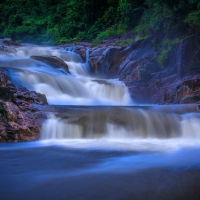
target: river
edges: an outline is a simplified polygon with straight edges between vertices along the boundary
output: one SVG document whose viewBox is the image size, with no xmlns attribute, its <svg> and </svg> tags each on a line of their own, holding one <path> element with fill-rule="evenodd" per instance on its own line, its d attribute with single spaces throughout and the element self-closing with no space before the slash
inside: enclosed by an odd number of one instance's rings
<svg viewBox="0 0 200 200">
<path fill-rule="evenodd" d="M 45 94 L 50 106 L 57 108 L 57 112 L 49 112 L 48 119 L 43 123 L 40 140 L 36 142 L 0 144 L 0 195 L 2 199 L 81 199 L 93 200 L 104 199 L 113 200 L 118 199 L 133 200 L 154 199 L 200 199 L 200 113 L 196 105 L 137 105 L 130 97 L 126 86 L 118 80 L 105 80 L 91 75 L 88 63 L 81 60 L 80 56 L 72 51 L 57 48 L 29 46 L 10 50 L 9 56 L 1 56 L 1 65 L 7 69 L 12 82 L 19 86 Z M 40 55 L 57 56 L 68 64 L 71 75 L 61 68 L 55 68 L 36 60 L 30 59 L 30 55 Z"/>
</svg>

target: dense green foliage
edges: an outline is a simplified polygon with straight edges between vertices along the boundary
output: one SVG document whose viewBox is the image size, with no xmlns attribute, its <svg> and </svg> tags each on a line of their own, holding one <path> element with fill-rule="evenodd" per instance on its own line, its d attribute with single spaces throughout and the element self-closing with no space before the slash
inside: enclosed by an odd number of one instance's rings
<svg viewBox="0 0 200 200">
<path fill-rule="evenodd" d="M 150 34 L 149 29 L 153 24 L 156 30 L 160 28 L 160 22 L 165 21 L 165 29 L 166 31 L 172 28 L 179 30 L 181 32 L 194 30 L 198 30 L 200 27 L 200 0 L 66 0 L 33 0 L 4 0 L 0 5 L 0 37 L 10 37 L 18 41 L 37 43 L 53 43 L 53 44 L 71 41 L 102 39 L 106 38 L 110 35 L 122 34 L 128 31 L 133 31 L 137 33 L 140 38 L 144 38 Z"/>
</svg>

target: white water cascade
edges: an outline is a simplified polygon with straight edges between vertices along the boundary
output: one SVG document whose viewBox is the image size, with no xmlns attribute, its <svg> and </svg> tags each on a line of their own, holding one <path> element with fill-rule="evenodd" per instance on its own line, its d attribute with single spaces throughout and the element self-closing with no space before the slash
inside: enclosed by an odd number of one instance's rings
<svg viewBox="0 0 200 200">
<path fill-rule="evenodd" d="M 90 76 L 88 62 L 89 52 L 86 52 L 86 62 L 82 61 L 81 57 L 70 49 L 63 49 L 48 47 L 29 46 L 10 49 L 10 54 L 6 57 L 2 57 L 1 66 L 6 67 L 14 84 L 19 86 L 23 86 L 30 90 L 34 90 L 46 95 L 48 103 L 54 105 L 90 105 L 94 106 L 101 105 L 98 109 L 89 108 L 89 109 L 78 107 L 75 109 L 80 110 L 79 114 L 73 111 L 67 116 L 67 112 L 62 116 L 51 114 L 43 125 L 41 137 L 43 140 L 52 139 L 83 138 L 139 138 L 143 139 L 162 138 L 185 138 L 195 139 L 199 138 L 200 122 L 200 118 L 199 113 L 195 113 L 189 112 L 189 115 L 182 113 L 183 107 L 163 106 L 155 106 L 150 109 L 141 109 L 135 108 L 129 109 L 124 107 L 108 109 L 104 105 L 114 106 L 119 105 L 130 105 L 132 102 L 129 96 L 127 89 L 123 83 L 117 80 L 110 79 L 108 80 L 96 78 Z M 56 56 L 64 61 L 68 65 L 71 75 L 64 68 L 55 68 L 43 62 L 29 58 L 32 56 Z M 173 112 L 175 107 L 180 113 Z M 191 109 L 187 106 L 183 106 L 186 110 Z"/>
<path fill-rule="evenodd" d="M 51 115 L 47 121 L 43 125 L 41 138 L 46 140 L 49 139 L 58 139 L 81 138 L 109 138 L 114 139 L 118 138 L 125 139 L 149 139 L 149 141 L 152 139 L 185 139 L 200 140 L 200 113 L 179 114 L 160 112 L 153 108 L 148 110 L 135 108 L 114 107 L 111 109 L 105 108 L 101 108 L 90 108 L 90 110 L 86 110 L 84 109 L 77 114 L 75 111 L 70 112 L 62 117 Z"/>
<path fill-rule="evenodd" d="M 115 79 L 104 80 L 92 77 L 89 75 L 88 52 L 86 62 L 84 63 L 79 55 L 72 51 L 67 51 L 64 49 L 31 46 L 29 47 L 21 47 L 10 50 L 9 57 L 3 59 L 2 66 L 8 68 L 12 82 L 18 86 L 23 86 L 30 90 L 32 90 L 46 95 L 49 104 L 58 105 L 106 105 L 126 105 L 132 103 L 127 89 L 123 83 Z M 70 75 L 64 68 L 56 68 L 37 60 L 30 59 L 30 56 L 56 56 L 64 61 L 69 67 Z"/>
</svg>

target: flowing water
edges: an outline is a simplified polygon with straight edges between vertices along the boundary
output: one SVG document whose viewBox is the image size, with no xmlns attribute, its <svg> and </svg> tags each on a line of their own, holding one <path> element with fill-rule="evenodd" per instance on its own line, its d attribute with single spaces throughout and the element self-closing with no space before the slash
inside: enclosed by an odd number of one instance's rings
<svg viewBox="0 0 200 200">
<path fill-rule="evenodd" d="M 47 47 L 39 47 L 33 46 L 9 50 L 9 56 L 2 56 L 0 65 L 6 68 L 13 82 L 17 85 L 45 94 L 50 105 L 52 105 L 53 111 L 49 111 L 48 119 L 44 122 L 41 132 L 41 140 L 36 142 L 11 144 L 0 144 L 0 198 L 5 199 L 69 199 L 92 200 L 104 199 L 108 200 L 125 199 L 131 200 L 144 199 L 167 199 L 200 199 L 200 112 L 196 105 L 166 105 L 161 106 L 153 105 L 135 105 L 130 98 L 127 89 L 123 83 L 116 80 L 104 80 L 91 76 L 87 57 L 85 64 L 80 57 L 70 49 L 59 49 Z M 56 55 L 67 63 L 71 74 L 61 68 L 55 68 L 36 60 L 30 59 L 30 55 Z"/>
<path fill-rule="evenodd" d="M 90 76 L 90 72 L 88 60 L 84 63 L 79 55 L 71 51 L 67 51 L 64 49 L 59 49 L 47 47 L 22 47 L 14 50 L 10 54 L 9 59 L 4 58 L 4 60 L 1 64 L 1 66 L 8 68 L 9 74 L 14 84 L 18 86 L 23 86 L 30 90 L 36 91 L 46 95 L 49 104 L 58 105 L 89 105 L 106 104 L 110 105 L 117 104 L 124 105 L 132 103 L 127 90 L 127 89 L 123 83 L 117 80 L 104 80 L 96 78 Z M 64 68 L 54 68 L 42 62 L 30 58 L 31 55 L 38 56 L 56 56 L 62 59 L 69 67 L 70 75 Z"/>
</svg>

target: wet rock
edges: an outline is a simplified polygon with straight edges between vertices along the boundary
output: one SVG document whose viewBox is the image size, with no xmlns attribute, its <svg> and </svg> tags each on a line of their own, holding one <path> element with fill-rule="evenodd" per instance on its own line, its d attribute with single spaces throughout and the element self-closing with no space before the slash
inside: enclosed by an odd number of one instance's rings
<svg viewBox="0 0 200 200">
<path fill-rule="evenodd" d="M 77 47 L 75 50 L 76 53 L 80 55 L 84 62 L 86 61 L 86 48 L 82 47 Z"/>
<path fill-rule="evenodd" d="M 0 118 L 1 119 L 0 124 L 0 132 L 5 130 L 6 129 L 6 125 L 4 121 L 4 119 Z"/>
<path fill-rule="evenodd" d="M 8 122 L 8 127 L 10 128 L 7 128 L 11 131 L 12 130 L 13 131 L 17 131 L 18 129 L 18 124 L 12 121 Z"/>
<path fill-rule="evenodd" d="M 47 119 L 47 117 L 45 113 L 46 112 L 40 111 L 36 112 L 34 114 L 35 119 Z"/>
<path fill-rule="evenodd" d="M 42 103 L 43 104 L 47 105 L 48 103 L 45 95 L 40 93 L 37 93 L 37 97 L 38 101 Z"/>
<path fill-rule="evenodd" d="M 7 133 L 5 131 L 1 131 L 0 134 L 0 135 L 2 138 L 6 138 L 7 137 Z"/>
<path fill-rule="evenodd" d="M 183 81 L 181 84 L 176 87 L 176 95 L 174 101 L 176 103 L 184 103 L 182 104 L 190 103 L 194 103 L 200 101 L 200 79 L 193 79 L 191 80 Z"/>
<path fill-rule="evenodd" d="M 41 61 L 42 62 L 46 63 L 54 67 L 59 68 L 63 68 L 69 73 L 70 73 L 69 70 L 68 65 L 62 60 L 56 56 L 31 56 L 30 58 Z"/>
<path fill-rule="evenodd" d="M 200 95 L 188 95 L 184 97 L 180 100 L 180 104 L 186 104 L 195 103 L 199 101 L 200 101 Z"/>
<path fill-rule="evenodd" d="M 19 125 L 18 133 L 21 138 L 22 134 L 24 136 L 31 136 L 32 134 L 29 128 L 26 126 Z"/>
<path fill-rule="evenodd" d="M 6 73 L 2 70 L 0 68 L 0 86 L 2 87 L 6 87 L 7 85 L 7 78 Z"/>
<path fill-rule="evenodd" d="M 24 126 L 19 126 L 18 132 L 16 133 L 18 133 L 19 141 L 29 141 L 38 140 L 39 138 L 39 132 L 35 132 L 31 131 L 28 127 Z"/>
<path fill-rule="evenodd" d="M 36 119 L 34 113 L 37 112 L 37 108 L 32 107 L 31 105 L 45 105 L 47 104 L 47 101 L 45 95 L 33 91 L 29 91 L 23 87 L 16 88 L 8 78 L 5 70 L 0 70 L 0 142 L 12 142 L 27 141 L 38 140 L 42 123 L 46 118 L 45 113 L 38 115 Z"/>
<path fill-rule="evenodd" d="M 17 97 L 16 101 L 17 105 L 27 106 L 32 103 L 34 103 L 44 105 L 48 104 L 46 97 L 44 94 L 38 93 L 34 91 L 29 91 L 24 87 L 18 87 L 16 94 L 15 92 L 16 99 Z"/>
<path fill-rule="evenodd" d="M 89 63 L 93 72 L 98 75 L 100 75 L 104 77 L 113 78 L 117 77 L 119 67 L 121 60 L 121 53 L 120 55 L 121 48 L 108 48 L 101 47 L 97 48 L 91 49 L 91 52 L 89 56 L 90 58 Z"/>
<path fill-rule="evenodd" d="M 0 44 L 6 46 L 21 46 L 21 44 L 13 41 L 11 38 L 3 38 L 5 39 L 0 39 Z"/>
<path fill-rule="evenodd" d="M 25 111 L 27 112 L 20 112 L 18 116 L 19 116 L 19 118 L 18 122 L 20 125 L 24 125 L 28 127 L 33 127 L 35 124 L 34 114 L 30 111 Z"/>
<path fill-rule="evenodd" d="M 14 100 L 14 93 L 11 89 L 10 91 L 10 88 L 6 87 L 1 87 L 0 85 L 0 98 L 5 101 L 10 101 Z"/>
<path fill-rule="evenodd" d="M 192 93 L 191 89 L 187 86 L 182 86 L 177 90 L 176 97 L 176 101 L 178 101 L 178 102 L 184 97 Z"/>
<path fill-rule="evenodd" d="M 7 118 L 12 121 L 16 122 L 17 120 L 17 116 L 19 112 L 19 110 L 18 105 L 17 107 L 14 103 L 10 102 L 5 102 L 4 106 L 5 104 L 4 110 L 5 108 Z"/>
<path fill-rule="evenodd" d="M 6 141 L 1 135 L 0 138 L 0 142 L 6 142 Z"/>
</svg>

